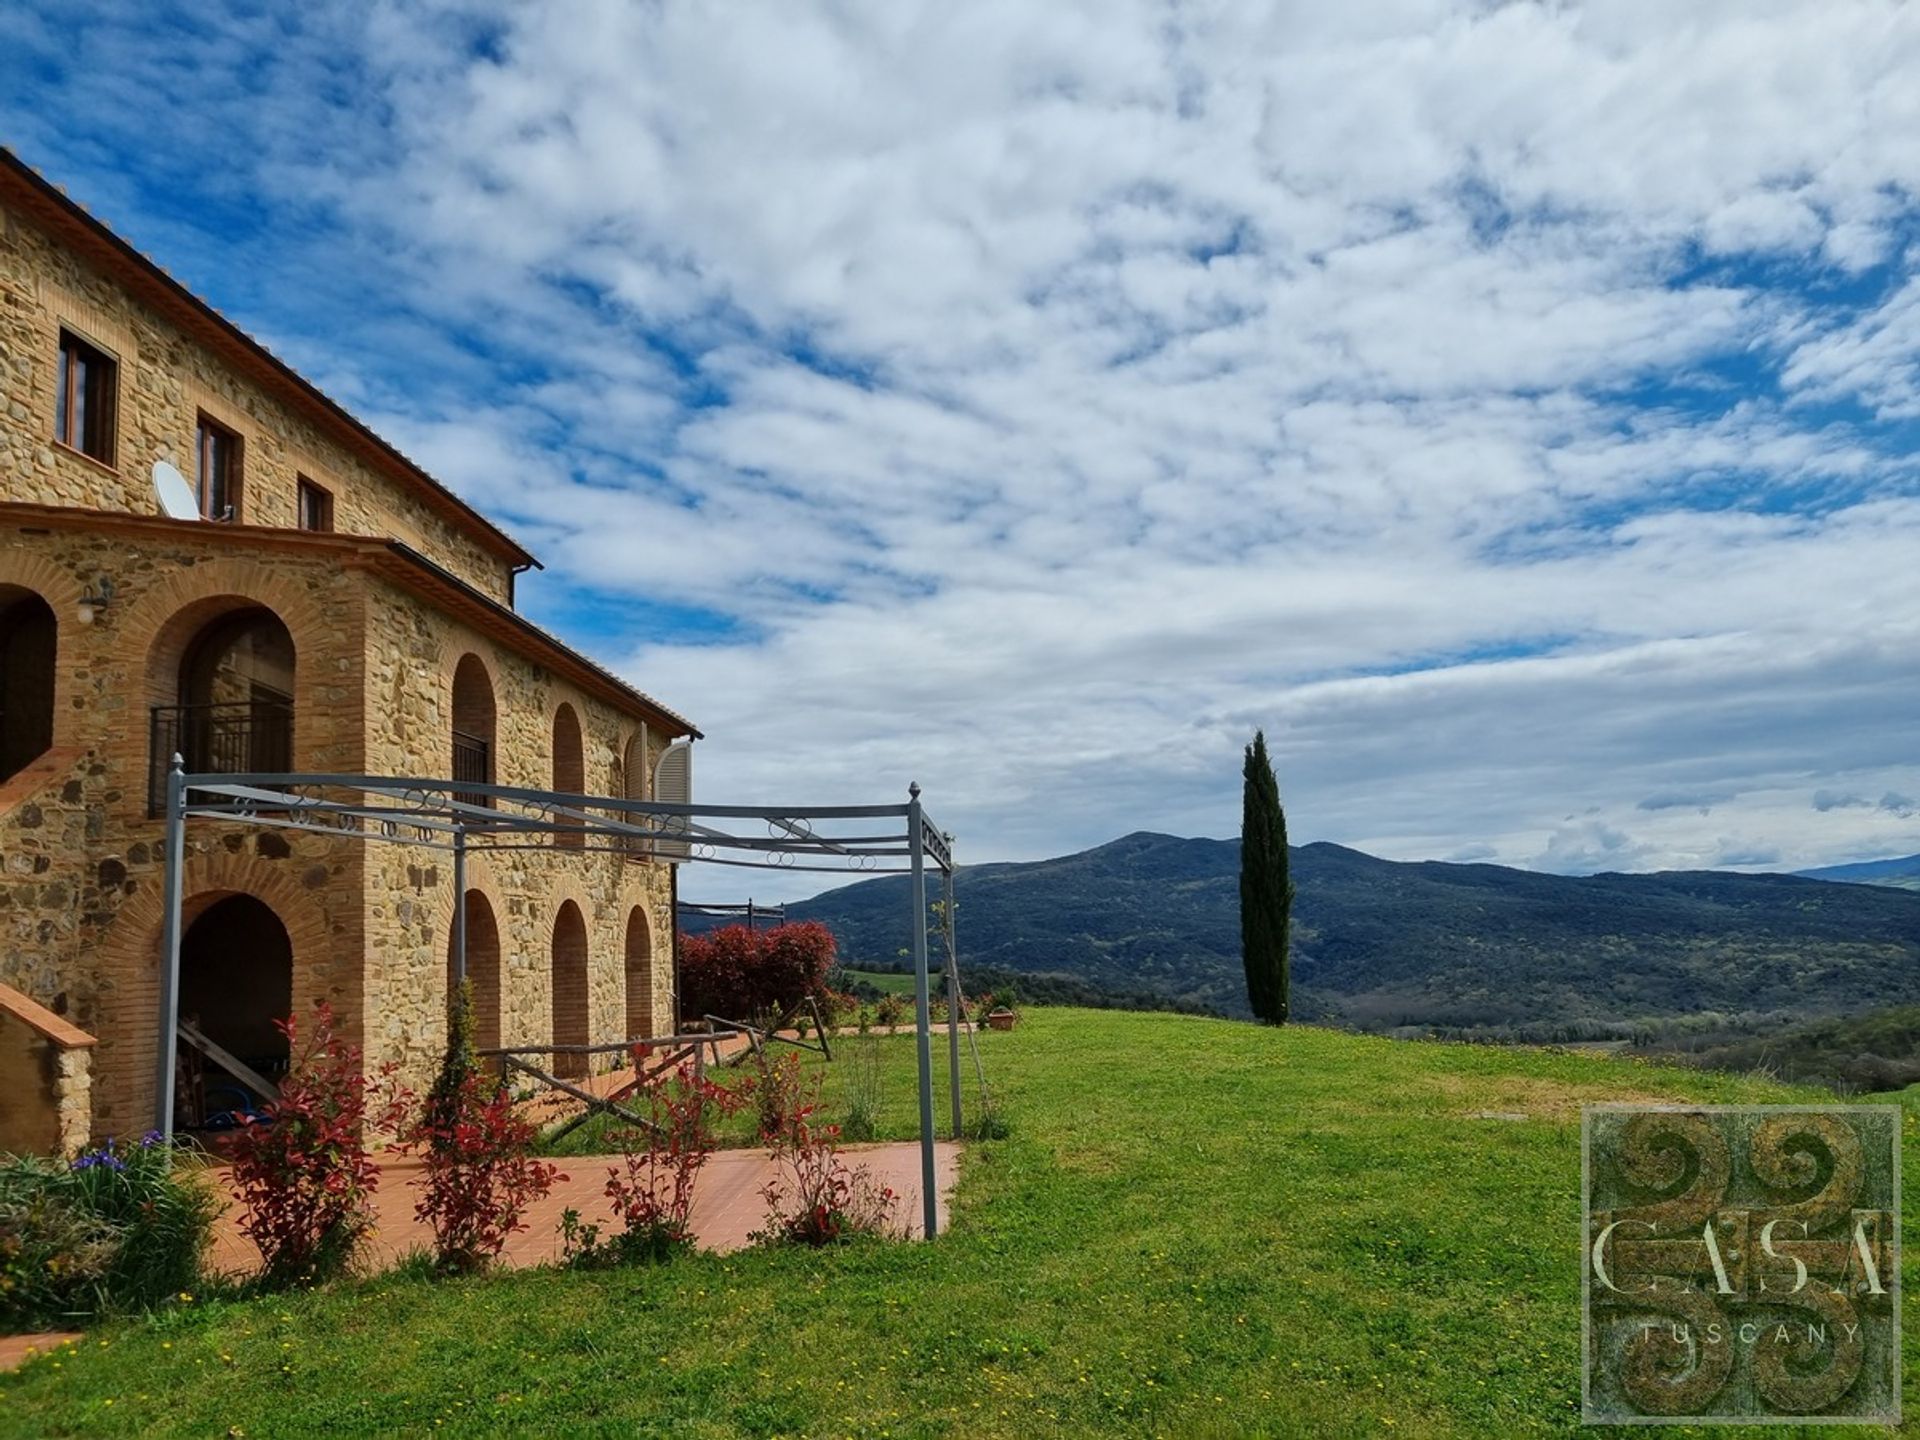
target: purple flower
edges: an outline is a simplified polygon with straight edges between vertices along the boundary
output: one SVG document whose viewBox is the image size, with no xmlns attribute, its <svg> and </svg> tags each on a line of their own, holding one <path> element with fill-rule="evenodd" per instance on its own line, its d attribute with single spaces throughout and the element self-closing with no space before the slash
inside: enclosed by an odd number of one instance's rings
<svg viewBox="0 0 1920 1440">
<path fill-rule="evenodd" d="M 164 1137 L 161 1131 L 157 1129 L 152 1129 L 145 1133 L 141 1138 L 139 1143 L 142 1148 L 147 1148 L 164 1143 Z"/>
</svg>

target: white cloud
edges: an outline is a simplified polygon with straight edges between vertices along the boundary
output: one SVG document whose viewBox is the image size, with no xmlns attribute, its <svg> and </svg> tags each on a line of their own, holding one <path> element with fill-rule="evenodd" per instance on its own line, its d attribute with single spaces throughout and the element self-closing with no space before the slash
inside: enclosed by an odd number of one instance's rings
<svg viewBox="0 0 1920 1440">
<path fill-rule="evenodd" d="M 403 446 L 526 535 L 554 569 L 543 585 L 715 610 L 739 626 L 723 640 L 601 626 L 600 649 L 707 729 L 700 781 L 711 796 L 889 797 L 915 777 L 974 858 L 1052 853 L 1144 826 L 1231 833 L 1241 743 L 1267 727 L 1299 837 L 1567 868 L 1815 862 L 1920 847 L 1911 795 L 1920 500 L 1904 419 L 1920 412 L 1920 325 L 1905 246 L 1920 193 L 1920 17 L 1896 3 L 1504 5 L 1237 6 L 1204 15 L 1147 3 L 700 7 L 583 3 L 375 8 L 286 49 L 349 74 L 349 103 L 324 105 L 283 84 L 257 149 L 233 150 L 260 188 L 324 211 L 328 259 L 382 298 L 378 318 L 322 326 L 285 311 L 276 342 L 344 386 Z M 401 384 L 394 345 L 426 347 L 439 384 Z M 188 111 L 178 146 L 214 145 Z M 235 21 L 233 59 L 266 42 Z"/>
</svg>

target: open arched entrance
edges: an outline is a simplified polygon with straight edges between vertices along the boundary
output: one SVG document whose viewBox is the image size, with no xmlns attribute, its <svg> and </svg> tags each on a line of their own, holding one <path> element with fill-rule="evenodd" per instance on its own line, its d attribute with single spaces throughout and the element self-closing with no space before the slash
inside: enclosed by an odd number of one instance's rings
<svg viewBox="0 0 1920 1440">
<path fill-rule="evenodd" d="M 274 1025 L 292 1012 L 292 943 L 285 925 L 270 906 L 250 894 L 233 894 L 214 900 L 186 927 L 181 940 L 178 1012 L 182 1021 L 181 1076 L 176 1107 L 184 1124 L 200 1127 L 209 1116 L 255 1104 L 266 1098 L 242 1068 L 275 1083 L 288 1072 L 288 1038 Z M 194 1044 L 184 1026 L 191 1026 L 211 1044 L 204 1048 Z M 223 1062 L 222 1055 L 240 1063 L 236 1067 Z"/>
<path fill-rule="evenodd" d="M 628 918 L 625 941 L 626 1038 L 633 1039 L 653 1035 L 652 945 L 649 921 L 644 907 L 634 906 Z"/>
<path fill-rule="evenodd" d="M 584 1045 L 590 1043 L 590 1017 L 588 975 L 588 939 L 584 919 L 578 905 L 570 899 L 563 902 L 556 915 L 552 939 L 552 1005 L 554 1045 Z M 554 1075 L 575 1078 L 588 1074 L 587 1055 L 555 1055 Z"/>
<path fill-rule="evenodd" d="M 576 713 L 571 705 L 563 702 L 556 711 L 553 726 L 552 750 L 553 764 L 553 790 L 568 795 L 579 795 L 585 792 L 583 746 L 582 733 Z M 585 837 L 577 830 L 562 829 L 555 833 L 555 844 L 572 847 L 582 847 Z M 580 825 L 579 821 L 562 820 L 562 824 Z"/>
<path fill-rule="evenodd" d="M 477 1049 L 497 1048 L 502 1044 L 501 1031 L 500 935 L 493 907 L 483 892 L 471 888 L 465 895 L 466 938 L 466 970 L 471 993 L 474 1044 Z M 452 931 L 450 926 L 447 969 L 449 994 L 455 982 L 455 960 Z"/>
<path fill-rule="evenodd" d="M 52 745 L 58 622 L 50 605 L 38 594 L 16 586 L 0 586 L 0 782 L 10 778 L 45 752 Z"/>
<path fill-rule="evenodd" d="M 453 675 L 451 715 L 452 743 L 452 779 L 485 786 L 494 783 L 497 714 L 493 686 L 487 668 L 479 656 L 470 652 L 461 656 Z M 490 797 L 483 794 L 463 794 L 455 797 L 472 804 L 490 804 Z"/>
</svg>

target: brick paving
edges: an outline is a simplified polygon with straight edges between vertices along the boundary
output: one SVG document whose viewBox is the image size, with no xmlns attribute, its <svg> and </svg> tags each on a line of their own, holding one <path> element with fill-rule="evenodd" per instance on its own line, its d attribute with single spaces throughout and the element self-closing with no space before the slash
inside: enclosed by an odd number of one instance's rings
<svg viewBox="0 0 1920 1440">
<path fill-rule="evenodd" d="M 692 1222 L 698 1243 L 705 1248 L 726 1252 L 744 1247 L 766 1216 L 761 1191 L 776 1169 L 763 1150 L 717 1151 L 696 1180 Z M 526 1267 L 558 1259 L 560 1217 L 565 1208 L 576 1208 L 584 1220 L 617 1230 L 603 1189 L 609 1169 L 620 1157 L 567 1157 L 557 1161 L 567 1178 L 526 1212 L 527 1228 L 511 1237 L 502 1257 L 507 1265 Z M 368 1254 L 375 1267 L 385 1268 L 417 1249 L 430 1248 L 430 1231 L 412 1215 L 421 1163 L 410 1157 L 382 1158 L 381 1184 L 375 1198 L 375 1228 Z M 915 1142 L 846 1147 L 843 1152 L 850 1166 L 863 1166 L 900 1196 L 896 1217 L 918 1234 L 921 1203 L 919 1144 Z M 239 1206 L 231 1204 L 217 1223 L 210 1263 L 217 1272 L 248 1273 L 258 1265 L 258 1253 L 239 1230 Z M 942 1227 L 946 1224 L 947 1200 L 957 1174 L 959 1145 L 945 1141 L 936 1143 L 936 1206 Z"/>
<path fill-rule="evenodd" d="M 76 1343 L 85 1337 L 77 1332 L 44 1332 L 19 1335 L 0 1335 L 0 1371 L 8 1371 L 16 1368 L 35 1355 L 44 1354 L 64 1344 Z"/>
</svg>

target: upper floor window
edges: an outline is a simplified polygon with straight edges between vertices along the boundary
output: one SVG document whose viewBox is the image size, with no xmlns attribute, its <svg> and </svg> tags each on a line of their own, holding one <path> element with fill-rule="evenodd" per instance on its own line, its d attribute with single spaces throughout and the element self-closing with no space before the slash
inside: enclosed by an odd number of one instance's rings
<svg viewBox="0 0 1920 1440">
<path fill-rule="evenodd" d="M 203 415 L 199 417 L 197 449 L 198 460 L 197 489 L 203 516 L 215 520 L 234 520 L 238 515 L 241 468 L 241 441 L 235 434 Z"/>
<path fill-rule="evenodd" d="M 105 464 L 113 464 L 117 365 L 111 358 L 64 329 L 60 336 L 58 386 L 55 411 L 55 438 L 61 443 Z"/>
<path fill-rule="evenodd" d="M 324 488 L 303 476 L 297 480 L 298 517 L 299 529 L 328 533 L 334 529 L 333 508 L 333 496 Z"/>
</svg>

